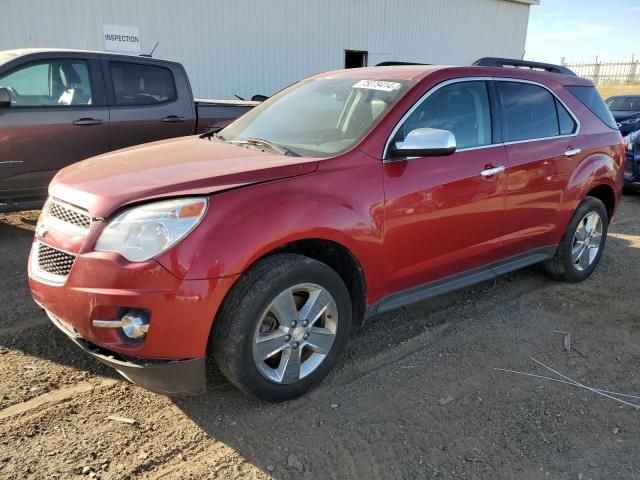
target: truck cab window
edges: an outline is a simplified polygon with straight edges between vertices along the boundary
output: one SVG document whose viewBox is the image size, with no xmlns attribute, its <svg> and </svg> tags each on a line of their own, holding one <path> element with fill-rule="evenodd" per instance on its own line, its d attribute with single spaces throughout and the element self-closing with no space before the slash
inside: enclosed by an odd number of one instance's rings
<svg viewBox="0 0 640 480">
<path fill-rule="evenodd" d="M 92 105 L 92 92 L 87 65 L 84 61 L 70 60 L 53 60 L 42 62 L 34 63 L 18 68 L 0 78 L 0 86 L 7 88 L 12 98 L 12 106 L 19 107 L 55 107 Z"/>
<path fill-rule="evenodd" d="M 125 106 L 148 105 L 160 104 L 173 101 L 177 99 L 175 83 L 171 71 L 165 68 L 156 66 L 121 62 L 110 62 L 110 73 L 113 86 L 113 91 L 116 105 Z"/>
</svg>

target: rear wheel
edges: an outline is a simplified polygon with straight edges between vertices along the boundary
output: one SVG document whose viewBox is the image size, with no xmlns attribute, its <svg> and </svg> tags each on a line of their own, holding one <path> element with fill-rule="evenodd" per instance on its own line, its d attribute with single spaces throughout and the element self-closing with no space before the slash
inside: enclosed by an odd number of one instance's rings
<svg viewBox="0 0 640 480">
<path fill-rule="evenodd" d="M 301 255 L 289 254 L 277 254 L 261 260 L 240 279 L 228 296 L 216 320 L 213 336 L 214 355 L 221 370 L 233 384 L 249 395 L 268 401 L 281 401 L 297 397 L 324 379 L 344 349 L 351 327 L 351 302 L 347 288 L 336 272 L 322 263 Z"/>
<path fill-rule="evenodd" d="M 587 278 L 596 268 L 601 258 L 605 245 L 609 223 L 607 211 L 604 205 L 599 199 L 592 197 L 586 197 L 578 207 L 572 218 L 553 258 L 545 263 L 545 269 L 553 279 L 571 282 L 580 282 Z"/>
</svg>

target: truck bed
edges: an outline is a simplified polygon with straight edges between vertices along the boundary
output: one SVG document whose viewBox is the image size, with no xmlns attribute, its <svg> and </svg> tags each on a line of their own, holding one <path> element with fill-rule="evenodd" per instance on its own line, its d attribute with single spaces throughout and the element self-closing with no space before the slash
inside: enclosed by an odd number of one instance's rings
<svg viewBox="0 0 640 480">
<path fill-rule="evenodd" d="M 213 128 L 222 128 L 260 103 L 260 102 L 241 100 L 223 100 L 201 99 L 196 99 L 195 101 L 197 124 L 197 133 L 203 133 Z"/>
</svg>

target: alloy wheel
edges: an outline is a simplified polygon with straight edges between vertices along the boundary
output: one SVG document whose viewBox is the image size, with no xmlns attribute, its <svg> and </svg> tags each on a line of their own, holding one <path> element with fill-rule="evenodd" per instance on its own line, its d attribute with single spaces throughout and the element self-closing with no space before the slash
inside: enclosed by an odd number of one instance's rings
<svg viewBox="0 0 640 480">
<path fill-rule="evenodd" d="M 317 284 L 303 283 L 284 290 L 272 301 L 260 318 L 254 334 L 253 349 L 253 358 L 256 366 L 261 374 L 273 383 L 288 384 L 294 383 L 314 372 L 322 363 L 330 352 L 336 337 L 338 325 L 338 313 L 335 300 L 327 290 Z"/>
<path fill-rule="evenodd" d="M 579 271 L 583 271 L 590 267 L 597 257 L 601 247 L 603 227 L 601 217 L 597 212 L 591 211 L 584 216 L 579 223 L 573 238 L 572 249 L 572 261 L 575 268 Z"/>
</svg>

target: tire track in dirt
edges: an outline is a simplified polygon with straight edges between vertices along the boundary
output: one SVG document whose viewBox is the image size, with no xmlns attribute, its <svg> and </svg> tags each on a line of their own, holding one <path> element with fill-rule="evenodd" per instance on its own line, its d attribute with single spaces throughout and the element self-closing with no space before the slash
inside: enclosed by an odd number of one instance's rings
<svg viewBox="0 0 640 480">
<path fill-rule="evenodd" d="M 153 394 L 119 380 L 104 379 L 98 386 L 81 383 L 72 388 L 60 390 L 28 404 L 12 407 L 0 425 L 0 438 L 7 439 L 0 442 L 0 458 L 8 458 L 5 468 L 0 470 L 0 478 L 42 478 L 56 475 L 60 478 L 69 478 L 87 465 L 101 473 L 101 465 L 109 465 L 102 473 L 110 478 L 133 478 L 144 477 L 156 470 L 162 465 L 177 458 L 181 463 L 208 440 L 206 435 L 175 407 L 168 398 Z M 130 425 L 108 420 L 109 415 L 133 418 L 138 423 Z M 8 446 L 19 445 L 21 453 L 17 454 Z M 57 458 L 58 452 L 66 452 L 63 458 Z"/>
<path fill-rule="evenodd" d="M 343 365 L 322 385 L 303 398 L 291 401 L 284 405 L 274 406 L 275 412 L 272 416 L 264 418 L 251 417 L 244 428 L 264 432 L 270 432 L 278 438 L 292 434 L 287 429 L 287 423 L 283 419 L 331 402 L 342 395 L 343 390 L 351 384 L 362 381 L 370 374 L 386 366 L 397 363 L 449 335 L 457 322 L 449 318 L 455 317 L 461 320 L 477 317 L 501 304 L 517 301 L 527 293 L 545 288 L 549 284 L 540 276 L 535 276 L 496 298 L 491 297 L 476 303 L 439 308 L 430 319 L 435 325 L 395 346 L 377 345 L 375 355 L 363 359 L 349 360 Z M 379 465 L 392 463 L 407 453 L 403 443 L 387 438 L 389 421 L 367 426 L 370 421 L 365 414 L 350 419 L 350 423 L 359 425 L 358 435 L 346 437 L 336 436 L 329 441 L 318 445 L 314 452 L 314 458 L 304 462 L 320 478 L 369 478 L 373 480 L 403 477 L 408 472 L 380 470 Z M 190 458 L 190 465 L 206 463 L 209 458 L 214 457 L 221 447 L 217 444 L 209 444 L 194 458 Z M 181 464 L 169 465 L 150 478 L 158 479 L 183 478 L 179 474 Z M 243 446 L 243 457 L 248 458 L 258 458 L 257 454 L 249 443 Z M 374 446 L 385 442 L 388 446 L 383 454 Z M 207 471 L 197 467 L 189 471 L 196 476 Z M 424 439 L 423 432 L 419 432 L 414 442 Z M 276 476 L 280 478 L 296 478 L 285 473 Z M 291 445 L 295 445 L 297 440 L 290 438 Z M 258 468 L 261 475 L 266 473 Z M 430 467 L 424 463 L 424 468 Z"/>
<path fill-rule="evenodd" d="M 82 382 L 71 387 L 54 390 L 24 402 L 10 406 L 4 409 L 0 410 L 0 420 L 4 420 L 15 416 L 25 414 L 44 406 L 46 408 L 54 406 L 59 403 L 81 394 L 89 393 L 98 388 L 108 387 L 117 383 L 117 380 L 106 379 L 97 384 Z"/>
<path fill-rule="evenodd" d="M 95 361 L 70 342 L 67 337 L 48 322 L 33 328 L 23 335 L 10 335 L 0 336 L 0 409 L 29 400 L 45 393 L 59 389 L 71 387 L 77 383 L 90 381 L 94 378 L 112 377 L 116 378 L 117 374 Z"/>
</svg>

